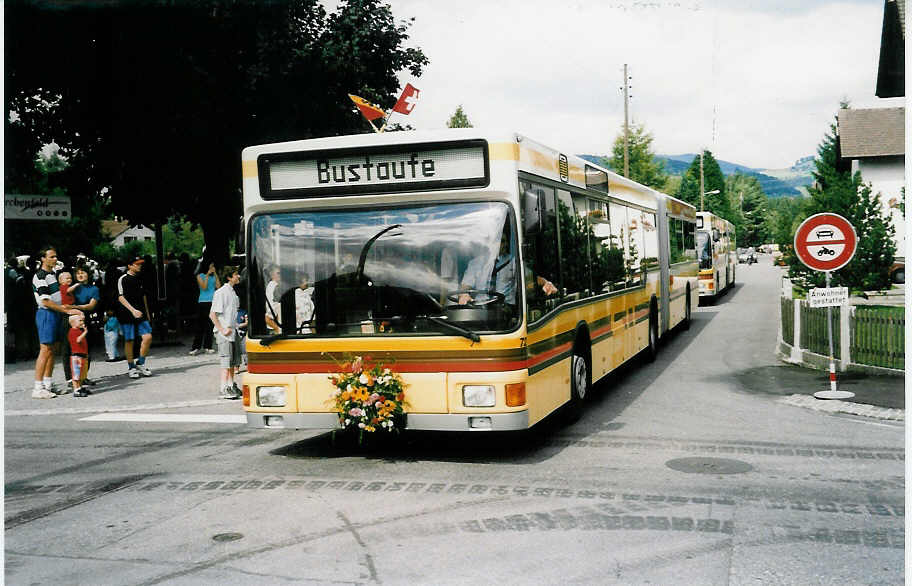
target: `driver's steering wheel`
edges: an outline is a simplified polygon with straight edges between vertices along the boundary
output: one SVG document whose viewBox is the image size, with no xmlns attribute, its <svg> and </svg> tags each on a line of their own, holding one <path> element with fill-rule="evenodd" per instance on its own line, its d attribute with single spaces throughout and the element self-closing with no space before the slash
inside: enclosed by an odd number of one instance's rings
<svg viewBox="0 0 912 586">
<path fill-rule="evenodd" d="M 466 290 L 451 292 L 447 294 L 447 300 L 453 305 L 460 307 L 474 307 L 478 308 L 485 307 L 494 303 L 502 304 L 505 300 L 504 294 L 491 290 L 466 289 Z M 465 305 L 459 303 L 459 297 L 465 294 L 469 295 L 472 299 Z M 489 299 L 479 302 L 475 302 L 474 297 L 477 295 L 488 295 Z"/>
</svg>

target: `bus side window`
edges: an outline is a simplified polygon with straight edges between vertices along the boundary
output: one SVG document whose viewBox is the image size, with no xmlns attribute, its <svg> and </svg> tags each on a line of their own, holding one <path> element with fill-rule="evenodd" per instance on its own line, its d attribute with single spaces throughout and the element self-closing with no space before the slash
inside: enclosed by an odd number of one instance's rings
<svg viewBox="0 0 912 586">
<path fill-rule="evenodd" d="M 523 277 L 526 291 L 527 307 L 527 318 L 530 323 L 538 320 L 555 306 L 557 296 L 546 297 L 538 283 L 538 278 L 541 277 L 551 282 L 560 292 L 561 288 L 558 254 L 557 209 L 554 189 L 520 179 L 520 192 L 533 191 L 539 196 L 542 215 L 542 225 L 536 233 L 524 236 L 522 253 L 524 264 L 524 273 Z"/>
<path fill-rule="evenodd" d="M 558 189 L 559 227 L 561 281 L 563 285 L 561 296 L 563 302 L 574 301 L 588 296 L 591 289 L 591 263 L 589 259 L 589 240 L 586 203 L 585 198 L 574 196 L 568 191 Z"/>
<path fill-rule="evenodd" d="M 645 269 L 649 269 L 658 266 L 658 254 L 659 250 L 658 237 L 655 214 L 647 212 L 641 212 L 641 228 L 643 235 L 643 250 L 641 267 Z"/>
<path fill-rule="evenodd" d="M 685 260 L 684 250 L 685 246 L 684 222 L 676 218 L 669 218 L 669 245 L 670 249 L 669 254 L 670 263 L 673 264 Z M 693 234 L 691 231 L 691 241 L 693 241 Z"/>
<path fill-rule="evenodd" d="M 695 260 L 697 257 L 696 252 L 695 233 L 696 227 L 693 222 L 681 222 L 683 225 L 683 255 L 685 259 Z"/>
<path fill-rule="evenodd" d="M 612 291 L 628 287 L 627 282 L 632 272 L 632 266 L 633 260 L 630 254 L 635 252 L 635 247 L 631 247 L 632 239 L 628 214 L 628 208 L 622 204 L 611 202 L 609 208 L 611 235 L 609 239 L 610 243 L 610 287 Z"/>
</svg>

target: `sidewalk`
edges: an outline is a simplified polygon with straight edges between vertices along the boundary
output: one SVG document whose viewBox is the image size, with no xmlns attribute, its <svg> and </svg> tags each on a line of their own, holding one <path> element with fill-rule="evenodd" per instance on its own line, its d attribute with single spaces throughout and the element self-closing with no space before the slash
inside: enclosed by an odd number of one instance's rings
<svg viewBox="0 0 912 586">
<path fill-rule="evenodd" d="M 34 361 L 22 361 L 4 365 L 3 394 L 5 415 L 32 415 L 62 413 L 103 412 L 186 407 L 224 404 L 233 406 L 238 413 L 243 413 L 239 401 L 229 401 L 218 398 L 218 359 L 216 354 L 188 355 L 193 336 L 187 336 L 175 342 L 164 345 L 153 345 L 147 358 L 147 365 L 153 372 L 153 376 L 130 379 L 127 375 L 127 361 L 108 363 L 102 347 L 93 350 L 89 377 L 97 382 L 97 386 L 88 388 L 94 393 L 90 397 L 75 398 L 72 393 L 45 400 L 31 398 L 34 378 Z M 63 369 L 60 357 L 55 357 L 54 380 L 59 389 L 64 383 Z"/>
<path fill-rule="evenodd" d="M 754 394 L 778 396 L 780 402 L 817 411 L 843 413 L 883 420 L 904 421 L 905 395 L 905 378 L 901 377 L 854 372 L 837 374 L 837 390 L 853 392 L 854 397 L 843 400 L 816 399 L 813 393 L 830 390 L 829 373 L 789 364 L 779 364 L 774 366 L 758 367 L 738 374 L 737 379 L 744 391 Z"/>
</svg>

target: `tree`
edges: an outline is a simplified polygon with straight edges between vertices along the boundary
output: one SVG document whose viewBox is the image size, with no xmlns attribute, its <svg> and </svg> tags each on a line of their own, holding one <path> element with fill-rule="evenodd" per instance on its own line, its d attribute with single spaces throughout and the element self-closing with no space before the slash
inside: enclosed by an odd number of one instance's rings
<svg viewBox="0 0 912 586">
<path fill-rule="evenodd" d="M 637 182 L 658 190 L 664 190 L 668 180 L 668 176 L 664 171 L 664 166 L 655 159 L 652 151 L 653 135 L 646 130 L 644 124 L 638 124 L 629 129 L 628 138 L 628 156 L 629 178 Z M 624 174 L 624 134 L 622 130 L 614 141 L 611 159 L 606 161 L 605 165 L 619 174 Z"/>
<path fill-rule="evenodd" d="M 703 186 L 704 194 L 718 189 L 719 193 L 704 195 L 702 209 L 730 221 L 735 219 L 726 192 L 725 179 L 720 167 L 710 151 L 703 150 Z M 676 197 L 694 205 L 699 212 L 701 208 L 700 185 L 700 158 L 698 154 L 694 159 L 690 166 L 683 175 Z"/>
<path fill-rule="evenodd" d="M 428 61 L 420 49 L 405 46 L 410 21 L 396 21 L 389 7 L 378 0 L 343 0 L 337 10 L 329 14 L 317 0 L 278 0 L 264 3 L 211 0 L 184 3 L 164 1 L 133 3 L 13 3 L 6 5 L 7 17 L 18 26 L 6 29 L 7 94 L 14 97 L 31 96 L 39 87 L 61 99 L 54 126 L 79 139 L 80 164 L 71 160 L 71 169 L 90 195 L 108 186 L 112 212 L 137 223 L 160 224 L 177 212 L 203 228 L 208 250 L 223 260 L 241 212 L 239 153 L 246 145 L 312 137 L 367 132 L 359 114 L 353 112 L 346 93 L 353 93 L 377 103 L 392 105 L 398 95 L 398 72 L 405 70 L 418 77 Z"/>
<path fill-rule="evenodd" d="M 764 243 L 768 240 L 767 220 L 769 212 L 767 203 L 768 199 L 756 177 L 739 173 L 735 173 L 725 178 L 726 193 L 729 197 L 729 205 L 733 213 L 738 245 L 742 247 L 756 247 Z"/>
<path fill-rule="evenodd" d="M 834 121 L 818 148 L 814 174 L 815 183 L 809 187 L 809 198 L 805 201 L 801 215 L 794 222 L 794 229 L 805 218 L 818 213 L 828 212 L 843 216 L 855 229 L 858 239 L 857 251 L 849 264 L 832 274 L 832 286 L 846 286 L 855 291 L 883 289 L 890 286 L 889 270 L 895 259 L 895 231 L 889 218 L 885 216 L 879 195 L 873 192 L 870 185 L 862 182 L 860 173 L 853 173 L 839 157 L 837 128 Z M 825 273 L 809 270 L 791 250 L 785 257 L 789 267 L 789 276 L 797 283 L 807 288 L 823 286 L 825 282 Z"/>
<path fill-rule="evenodd" d="M 447 128 L 471 128 L 474 127 L 463 110 L 461 103 L 447 122 Z"/>
<path fill-rule="evenodd" d="M 770 210 L 766 223 L 766 228 L 772 242 L 779 245 L 782 250 L 793 244 L 793 237 L 802 218 L 803 200 L 796 198 L 785 197 L 767 200 Z"/>
</svg>

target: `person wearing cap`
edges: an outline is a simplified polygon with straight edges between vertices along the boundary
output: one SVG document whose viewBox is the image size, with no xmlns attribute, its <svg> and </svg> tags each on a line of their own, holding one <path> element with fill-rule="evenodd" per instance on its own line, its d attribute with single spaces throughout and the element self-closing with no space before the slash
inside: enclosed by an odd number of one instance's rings
<svg viewBox="0 0 912 586">
<path fill-rule="evenodd" d="M 140 374 L 144 376 L 151 376 L 152 372 L 146 364 L 146 359 L 151 345 L 152 329 L 149 320 L 149 314 L 147 298 L 141 282 L 138 276 L 143 267 L 144 259 L 140 257 L 135 257 L 127 264 L 127 272 L 120 277 L 117 283 L 117 316 L 121 326 L 124 339 L 124 348 L 128 364 L 128 376 L 134 379 L 139 378 Z M 138 336 L 141 340 L 139 351 L 139 357 L 134 360 L 134 341 Z"/>
</svg>

